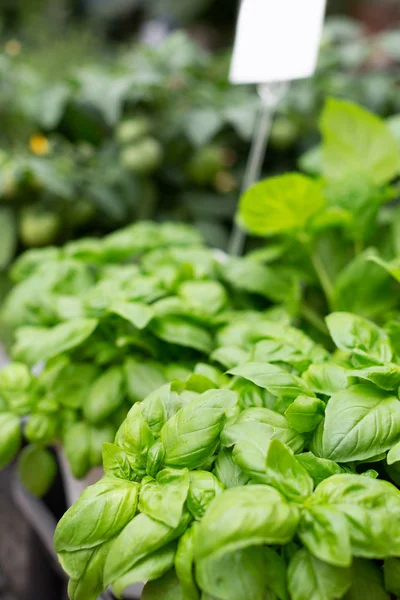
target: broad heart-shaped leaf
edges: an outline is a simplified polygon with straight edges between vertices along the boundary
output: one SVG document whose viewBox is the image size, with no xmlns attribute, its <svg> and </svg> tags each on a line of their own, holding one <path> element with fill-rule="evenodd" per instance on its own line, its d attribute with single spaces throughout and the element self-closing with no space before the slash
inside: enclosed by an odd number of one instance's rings
<svg viewBox="0 0 400 600">
<path fill-rule="evenodd" d="M 79 499 L 64 515 L 58 523 L 54 539 L 55 548 L 58 553 L 67 551 L 71 552 L 79 550 L 93 548 L 102 544 L 116 535 L 135 516 L 138 499 L 139 485 L 133 482 L 108 477 L 104 477 L 97 483 L 87 488 L 82 494 Z"/>
<path fill-rule="evenodd" d="M 258 362 L 249 362 L 230 370 L 229 373 L 233 375 L 239 376 L 252 382 L 261 387 L 266 389 L 275 396 L 280 396 L 288 398 L 295 398 L 300 394 L 308 394 L 312 396 L 312 392 L 308 388 L 305 382 L 283 369 L 273 364 Z"/>
<path fill-rule="evenodd" d="M 309 506 L 329 506 L 334 508 L 346 517 L 350 539 L 352 556 L 368 558 L 385 558 L 391 556 L 399 556 L 400 550 L 400 492 L 395 486 L 388 482 L 354 474 L 333 475 L 319 484 L 309 502 Z"/>
<path fill-rule="evenodd" d="M 139 506 L 139 511 L 146 514 L 152 518 L 172 528 L 177 527 L 182 519 L 183 508 L 189 491 L 189 473 L 187 469 L 181 469 L 177 470 L 168 468 L 161 471 L 157 474 L 155 479 L 149 477 L 143 478 L 140 489 Z"/>
<path fill-rule="evenodd" d="M 313 483 L 312 479 L 307 472 L 296 459 L 292 451 L 282 442 L 278 439 L 272 439 L 269 444 L 265 461 L 266 483 L 276 488 L 289 500 L 300 502 L 306 500 L 313 490 Z"/>
<path fill-rule="evenodd" d="M 190 520 L 188 513 L 184 513 L 182 520 L 177 528 L 172 528 L 162 523 L 151 518 L 144 513 L 140 513 L 131 520 L 113 541 L 106 562 L 104 570 L 104 584 L 109 585 L 120 580 L 144 559 L 164 547 L 182 534 L 185 530 Z"/>
<path fill-rule="evenodd" d="M 308 552 L 306 549 L 300 549 L 292 557 L 289 564 L 288 573 L 288 586 L 291 600 L 335 600 L 342 597 L 350 586 L 351 583 L 350 570 L 346 568 L 334 566 L 321 561 Z"/>
<path fill-rule="evenodd" d="M 116 314 L 132 324 L 138 329 L 144 329 L 149 324 L 155 313 L 152 307 L 142 303 L 136 302 L 123 302 L 121 301 L 113 303 L 109 309 L 109 312 Z"/>
<path fill-rule="evenodd" d="M 386 124 L 378 117 L 363 108 L 347 101 L 330 98 L 326 103 L 322 114 L 320 123 L 323 140 L 323 170 L 325 177 L 329 180 L 337 180 L 353 173 L 364 173 L 374 184 L 381 185 L 387 183 L 400 172 L 400 152 L 395 138 Z"/>
<path fill-rule="evenodd" d="M 375 324 L 368 320 L 360 316 L 345 312 L 334 312 L 326 317 L 329 332 L 338 348 L 353 353 L 353 357 L 357 362 L 356 366 L 366 366 L 385 363 L 390 361 L 392 357 L 392 352 L 387 334 Z"/>
<path fill-rule="evenodd" d="M 351 563 L 351 552 L 350 539 L 346 517 L 340 512 L 334 508 L 323 506 L 306 507 L 302 513 L 299 525 L 298 534 L 303 543 L 313 555 L 323 561 L 335 566 L 342 567 L 349 567 Z"/>
<path fill-rule="evenodd" d="M 344 600 L 390 600 L 391 596 L 385 589 L 381 568 L 370 560 L 355 559 L 351 567 L 351 585 L 344 597 Z"/>
<path fill-rule="evenodd" d="M 400 403 L 397 398 L 369 384 L 358 384 L 333 395 L 327 405 L 323 429 L 321 457 L 340 462 L 351 462 L 355 460 L 365 460 L 390 449 L 400 438 Z"/>
<path fill-rule="evenodd" d="M 17 330 L 16 335 L 16 342 L 12 351 L 13 355 L 17 360 L 21 360 L 32 366 L 40 361 L 46 361 L 54 356 L 76 347 L 88 338 L 93 332 L 97 326 L 98 321 L 93 319 L 78 319 L 57 325 L 52 328 L 36 327 L 22 327 Z"/>
<path fill-rule="evenodd" d="M 325 200 L 322 191 L 322 185 L 313 179 L 297 173 L 291 173 L 272 177 L 254 185 L 241 197 L 238 219 L 240 223 L 246 230 L 255 235 L 266 236 L 301 230 L 305 229 L 310 218 L 319 212 L 325 205 Z"/>
<path fill-rule="evenodd" d="M 218 556 L 211 556 L 209 560 L 203 559 L 197 564 L 196 573 L 196 578 L 202 590 L 208 593 L 211 597 L 223 600 L 241 600 L 248 598 L 254 600 L 265 600 L 266 596 L 268 580 L 268 574 L 265 568 L 265 562 L 264 547 L 248 547 Z"/>
<path fill-rule="evenodd" d="M 151 327 L 155 335 L 161 339 L 171 344 L 195 349 L 206 354 L 212 353 L 213 345 L 213 340 L 211 334 L 204 328 L 186 319 L 174 316 L 165 316 L 153 320 Z"/>
<path fill-rule="evenodd" d="M 216 496 L 208 508 L 203 518 L 196 526 L 194 536 L 194 546 L 196 562 L 230 553 L 243 548 L 267 544 L 286 544 L 291 540 L 295 532 L 299 517 L 298 509 L 287 501 L 278 491 L 269 486 L 263 485 L 252 485 L 240 487 L 231 488 Z"/>
<path fill-rule="evenodd" d="M 165 465 L 179 468 L 186 467 L 191 469 L 199 467 L 216 449 L 220 435 L 226 420 L 226 411 L 237 403 L 237 396 L 233 391 L 221 390 L 208 390 L 182 408 L 169 419 L 161 430 L 161 440 L 165 449 Z"/>
</svg>

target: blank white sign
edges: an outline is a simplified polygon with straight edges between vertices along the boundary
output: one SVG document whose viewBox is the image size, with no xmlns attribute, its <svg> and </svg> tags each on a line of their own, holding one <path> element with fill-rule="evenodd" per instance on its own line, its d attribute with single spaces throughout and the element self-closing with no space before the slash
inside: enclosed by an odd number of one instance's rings
<svg viewBox="0 0 400 600">
<path fill-rule="evenodd" d="M 230 77 L 232 83 L 264 83 L 290 80 L 309 77 L 315 70 L 324 18 L 326 0 L 242 0 L 238 20 Z"/>
</svg>

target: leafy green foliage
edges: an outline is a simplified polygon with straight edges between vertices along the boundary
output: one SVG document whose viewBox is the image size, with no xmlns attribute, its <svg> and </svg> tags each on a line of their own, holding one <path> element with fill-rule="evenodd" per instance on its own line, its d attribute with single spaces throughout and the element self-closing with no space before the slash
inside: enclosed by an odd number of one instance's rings
<svg viewBox="0 0 400 600">
<path fill-rule="evenodd" d="M 96 590 L 74 595 L 75 600 L 95 600 L 95 594 L 111 584 L 117 594 L 133 582 L 148 580 L 142 597 L 175 598 L 263 599 L 272 592 L 279 600 L 359 598 L 362 589 L 365 597 L 389 598 L 389 593 L 398 593 L 398 577 L 400 493 L 395 484 L 380 478 L 385 460 L 392 465 L 398 461 L 400 440 L 399 399 L 388 387 L 399 359 L 385 332 L 370 321 L 347 313 L 333 313 L 327 320 L 337 349 L 333 354 L 322 350 L 303 333 L 279 321 L 267 323 L 262 315 L 248 320 L 245 332 L 257 344 L 242 364 L 231 370 L 222 387 L 194 390 L 191 378 L 163 386 L 132 407 L 113 444 L 104 445 L 105 479 L 87 490 L 59 523 L 54 541 L 62 563 L 77 588 Z M 97 534 L 96 543 L 107 556 L 92 570 L 84 570 L 90 556 L 77 557 L 91 542 L 91 530 Z M 248 360 L 251 353 L 269 353 L 272 349 L 259 345 L 275 340 L 281 332 L 278 364 Z M 132 514 L 119 518 L 118 494 L 133 485 L 139 501 L 131 502 Z M 241 381 L 258 390 L 254 406 L 242 405 Z M 102 490 L 100 502 L 107 503 L 106 514 L 86 509 L 87 497 L 97 502 L 97 487 Z M 302 360 L 293 361 L 293 346 L 302 347 Z M 370 375 L 377 369 L 390 369 L 375 379 Z M 246 346 L 242 322 L 240 341 Z M 384 578 L 378 560 L 384 560 Z M 262 396 L 266 405 L 257 404 Z"/>
</svg>

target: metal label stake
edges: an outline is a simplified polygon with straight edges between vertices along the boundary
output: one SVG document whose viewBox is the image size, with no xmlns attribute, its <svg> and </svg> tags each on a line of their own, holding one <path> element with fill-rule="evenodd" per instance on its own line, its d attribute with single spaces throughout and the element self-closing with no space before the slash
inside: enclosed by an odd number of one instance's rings
<svg viewBox="0 0 400 600">
<path fill-rule="evenodd" d="M 285 93 L 289 85 L 287 82 L 274 82 L 276 83 L 263 84 L 258 86 L 258 91 L 261 101 L 259 113 L 255 123 L 250 151 L 244 175 L 241 191 L 241 195 L 250 187 L 259 180 L 270 134 L 273 119 L 277 106 Z M 228 253 L 233 256 L 239 256 L 243 253 L 246 236 L 245 232 L 241 228 L 238 223 L 235 223 L 233 229 L 229 242 L 228 249 Z"/>
</svg>

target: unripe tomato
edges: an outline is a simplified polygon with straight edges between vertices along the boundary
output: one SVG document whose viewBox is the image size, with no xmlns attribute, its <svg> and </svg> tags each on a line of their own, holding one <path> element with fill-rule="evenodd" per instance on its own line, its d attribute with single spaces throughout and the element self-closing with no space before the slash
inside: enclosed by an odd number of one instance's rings
<svg viewBox="0 0 400 600">
<path fill-rule="evenodd" d="M 272 125 L 270 137 L 271 144 L 275 147 L 281 149 L 285 149 L 291 146 L 295 142 L 298 135 L 298 128 L 296 124 L 288 118 L 284 117 L 277 117 L 274 121 Z"/>
<path fill-rule="evenodd" d="M 212 182 L 220 169 L 222 169 L 224 165 L 224 157 L 222 149 L 219 147 L 214 145 L 210 145 L 202 148 L 195 152 L 187 167 L 187 172 L 190 179 L 199 185 L 203 185 Z"/>
<path fill-rule="evenodd" d="M 154 138 L 147 137 L 136 144 L 125 147 L 121 152 L 120 159 L 122 166 L 138 175 L 148 175 L 157 169 L 162 162 L 163 154 L 163 150 L 161 144 Z"/>
<path fill-rule="evenodd" d="M 151 129 L 151 122 L 145 117 L 138 117 L 136 118 L 127 119 L 121 122 L 117 128 L 116 132 L 116 136 L 119 143 L 124 144 L 128 144 L 134 141 L 136 141 L 148 135 Z"/>
<path fill-rule="evenodd" d="M 19 226 L 19 232 L 22 242 L 29 247 L 38 247 L 50 244 L 55 240 L 59 231 L 61 223 L 60 217 L 56 213 L 40 211 L 34 207 L 28 207 L 22 210 Z"/>
</svg>

